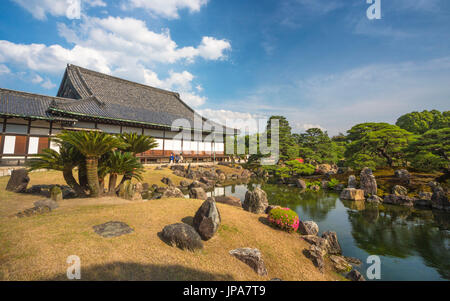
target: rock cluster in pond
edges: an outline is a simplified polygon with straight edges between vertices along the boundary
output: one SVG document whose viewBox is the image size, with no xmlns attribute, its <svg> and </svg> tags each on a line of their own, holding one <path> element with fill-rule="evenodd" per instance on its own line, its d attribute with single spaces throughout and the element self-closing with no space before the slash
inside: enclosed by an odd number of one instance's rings
<svg viewBox="0 0 450 301">
<path fill-rule="evenodd" d="M 240 249 L 235 249 L 230 251 L 229 253 L 233 256 L 240 260 L 252 268 L 258 275 L 263 276 L 268 275 L 267 270 L 264 262 L 262 256 L 261 252 L 257 249 L 247 248 L 238 248 Z"/>
<path fill-rule="evenodd" d="M 207 195 L 204 189 L 200 187 L 196 187 L 198 188 L 191 188 L 189 192 L 189 197 L 193 199 L 207 200 Z"/>
<path fill-rule="evenodd" d="M 358 201 L 365 200 L 364 191 L 365 190 L 360 189 L 350 188 L 346 188 L 341 192 L 340 197 L 341 199 L 346 200 Z"/>
<path fill-rule="evenodd" d="M 402 196 L 407 196 L 408 192 L 407 188 L 406 188 L 403 186 L 399 185 L 395 185 L 392 189 L 392 194 Z"/>
<path fill-rule="evenodd" d="M 11 175 L 6 187 L 6 190 L 18 193 L 26 192 L 27 186 L 30 181 L 30 179 L 28 175 L 28 171 L 25 169 L 16 169 L 11 172 Z"/>
<path fill-rule="evenodd" d="M 161 197 L 162 198 L 185 198 L 183 193 L 180 189 L 173 186 L 169 186 L 163 193 Z"/>
<path fill-rule="evenodd" d="M 366 202 L 371 203 L 377 204 L 381 204 L 383 201 L 384 200 L 380 197 L 376 195 L 373 195 L 369 197 L 366 200 Z"/>
<path fill-rule="evenodd" d="M 361 170 L 360 177 L 360 187 L 363 191 L 364 189 L 364 194 L 366 197 L 372 195 L 376 195 L 377 193 L 377 183 L 374 175 L 371 169 L 367 167 L 365 167 Z"/>
<path fill-rule="evenodd" d="M 294 181 L 296 186 L 297 187 L 303 190 L 307 188 L 307 186 L 304 180 L 302 179 L 297 179 Z"/>
<path fill-rule="evenodd" d="M 386 196 L 385 196 L 383 200 L 383 203 L 395 205 L 398 205 L 410 207 L 414 206 L 414 202 L 415 200 L 414 198 L 403 195 L 399 195 L 391 194 Z"/>
<path fill-rule="evenodd" d="M 261 214 L 266 212 L 265 211 L 269 204 L 268 205 L 267 195 L 265 191 L 258 187 L 257 187 L 252 191 L 247 191 L 246 193 L 244 202 L 242 206 L 243 206 L 244 210 L 257 214 Z"/>
<path fill-rule="evenodd" d="M 394 175 L 397 179 L 399 179 L 402 185 L 406 185 L 406 186 L 410 184 L 410 182 L 411 174 L 405 169 L 401 169 L 399 170 L 395 170 Z"/>
<path fill-rule="evenodd" d="M 202 240 L 200 236 L 192 226 L 182 223 L 175 223 L 177 224 L 172 224 L 164 227 L 161 233 L 162 238 L 169 244 L 177 247 L 181 249 L 186 250 L 194 251 L 203 248 L 203 244 Z"/>
<path fill-rule="evenodd" d="M 433 193 L 431 199 L 431 204 L 433 209 L 443 210 L 448 211 L 450 211 L 450 204 L 448 196 L 448 194 L 444 189 L 444 188 L 439 185 L 436 185 L 433 189 Z"/>
<path fill-rule="evenodd" d="M 298 231 L 303 235 L 317 235 L 319 231 L 319 228 L 317 224 L 313 221 L 300 221 L 299 224 Z"/>
<path fill-rule="evenodd" d="M 214 198 L 217 203 L 229 204 L 228 205 L 239 207 L 242 207 L 242 204 L 240 199 L 236 197 L 230 196 L 218 196 Z"/>
<path fill-rule="evenodd" d="M 94 226 L 93 225 L 94 232 L 103 237 L 108 238 L 115 237 L 127 234 L 134 232 L 134 230 L 129 226 L 126 223 L 118 221 L 111 221 L 106 223 Z"/>
<path fill-rule="evenodd" d="M 196 213 L 193 220 L 193 225 L 195 229 L 203 240 L 208 240 L 212 238 L 218 230 L 221 222 L 220 214 L 215 202 L 214 198 L 208 198 L 201 206 Z"/>
</svg>

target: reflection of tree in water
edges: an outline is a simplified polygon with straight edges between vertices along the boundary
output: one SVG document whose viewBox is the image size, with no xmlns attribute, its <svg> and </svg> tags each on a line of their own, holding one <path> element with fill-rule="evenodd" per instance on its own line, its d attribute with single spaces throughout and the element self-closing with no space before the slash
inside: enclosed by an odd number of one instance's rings
<svg viewBox="0 0 450 301">
<path fill-rule="evenodd" d="M 260 187 L 266 192 L 270 204 L 274 204 L 290 208 L 297 211 L 302 210 L 303 214 L 309 216 L 307 217 L 317 222 L 325 220 L 329 211 L 333 210 L 336 206 L 337 195 L 329 194 L 322 192 L 305 192 L 301 193 L 299 189 L 295 187 L 291 187 L 283 185 L 264 184 Z"/>
<path fill-rule="evenodd" d="M 352 225 L 352 235 L 356 242 L 357 246 L 370 254 L 375 254 L 383 256 L 392 256 L 402 258 L 406 258 L 413 255 L 420 255 L 424 260 L 426 265 L 435 268 L 443 278 L 450 279 L 450 262 L 448 258 L 450 254 L 450 236 L 448 231 L 440 231 L 433 221 L 433 216 L 430 211 L 425 211 L 399 207 L 393 207 L 389 206 L 380 211 L 377 219 L 373 220 L 374 212 L 368 213 L 367 210 L 372 211 L 377 209 L 371 208 L 361 211 L 348 211 L 349 219 Z"/>
</svg>

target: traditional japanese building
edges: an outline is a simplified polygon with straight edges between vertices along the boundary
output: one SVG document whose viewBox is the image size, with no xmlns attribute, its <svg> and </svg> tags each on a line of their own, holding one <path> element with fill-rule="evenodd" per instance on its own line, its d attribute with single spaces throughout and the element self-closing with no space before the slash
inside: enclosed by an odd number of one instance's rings
<svg viewBox="0 0 450 301">
<path fill-rule="evenodd" d="M 50 138 L 64 130 L 82 130 L 101 131 L 114 134 L 131 132 L 153 136 L 159 144 L 157 148 L 139 155 L 143 163 L 158 162 L 166 162 L 171 154 L 182 154 L 187 161 L 223 160 L 227 158 L 224 142 L 226 135 L 235 135 L 238 130 L 230 129 L 202 117 L 182 101 L 179 94 L 133 82 L 72 65 L 68 65 L 65 72 L 56 97 L 28 93 L 0 88 L 0 164 L 19 164 L 46 148 L 57 149 L 57 145 L 51 142 Z"/>
</svg>

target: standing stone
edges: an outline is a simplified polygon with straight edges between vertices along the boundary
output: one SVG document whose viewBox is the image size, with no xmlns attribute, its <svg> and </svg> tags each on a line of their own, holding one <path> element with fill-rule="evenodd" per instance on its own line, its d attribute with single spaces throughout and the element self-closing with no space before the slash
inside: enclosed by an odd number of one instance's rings
<svg viewBox="0 0 450 301">
<path fill-rule="evenodd" d="M 364 194 L 364 190 L 360 189 L 350 188 L 346 188 L 341 192 L 340 197 L 341 199 L 345 200 L 360 201 L 365 199 Z"/>
<path fill-rule="evenodd" d="M 348 179 L 348 188 L 357 188 L 357 181 L 355 175 L 350 175 Z"/>
<path fill-rule="evenodd" d="M 28 171 L 25 169 L 16 169 L 11 172 L 11 175 L 6 187 L 6 190 L 19 193 L 24 192 L 26 191 L 28 183 L 29 183 L 30 179 L 28 175 Z"/>
<path fill-rule="evenodd" d="M 392 194 L 402 196 L 407 196 L 408 192 L 408 190 L 404 187 L 400 185 L 395 185 L 392 189 Z"/>
<path fill-rule="evenodd" d="M 296 186 L 301 189 L 306 189 L 307 187 L 307 186 L 304 180 L 300 179 L 296 179 L 295 182 Z"/>
<path fill-rule="evenodd" d="M 53 201 L 58 202 L 56 201 L 61 201 L 63 198 L 63 196 L 61 188 L 57 186 L 53 186 L 50 191 L 50 197 Z"/>
<path fill-rule="evenodd" d="M 161 233 L 162 238 L 168 243 L 173 246 L 176 246 L 181 249 L 186 249 L 192 251 L 203 248 L 203 244 L 200 236 L 195 230 L 192 226 L 182 223 L 179 223 L 170 225 L 164 227 Z"/>
<path fill-rule="evenodd" d="M 204 241 L 208 240 L 212 238 L 217 231 L 219 227 L 221 222 L 221 218 L 215 200 L 212 198 L 208 198 L 201 206 L 196 213 L 193 220 L 193 225 L 195 229 L 199 234 Z"/>
<path fill-rule="evenodd" d="M 365 196 L 374 195 L 378 194 L 377 193 L 377 183 L 374 175 L 373 174 L 371 169 L 367 167 L 366 167 L 364 168 L 363 168 L 360 174 L 360 188 L 365 191 L 364 192 Z"/>
<path fill-rule="evenodd" d="M 298 231 L 303 235 L 317 235 L 319 231 L 319 228 L 317 224 L 313 221 L 304 221 L 306 222 L 300 221 L 299 224 Z"/>
<path fill-rule="evenodd" d="M 260 251 L 258 249 L 244 248 L 238 248 L 240 249 L 231 250 L 229 253 L 233 256 L 250 266 L 258 275 L 263 276 L 267 275 L 268 274 Z"/>
<path fill-rule="evenodd" d="M 247 191 L 245 196 L 245 200 L 242 206 L 243 206 L 244 210 L 257 214 L 261 214 L 265 212 L 265 210 L 269 204 L 268 203 L 266 192 L 265 192 L 261 189 L 258 187 L 251 191 Z"/>
<path fill-rule="evenodd" d="M 339 244 L 336 232 L 332 231 L 328 231 L 322 234 L 322 238 L 326 239 L 328 243 L 328 250 L 327 250 L 329 254 L 338 255 L 342 254 L 342 250 L 340 244 Z"/>
<path fill-rule="evenodd" d="M 194 188 L 190 189 L 189 194 L 190 198 L 195 199 L 205 200 L 207 199 L 207 195 L 204 189 L 200 187 L 196 188 Z"/>
</svg>

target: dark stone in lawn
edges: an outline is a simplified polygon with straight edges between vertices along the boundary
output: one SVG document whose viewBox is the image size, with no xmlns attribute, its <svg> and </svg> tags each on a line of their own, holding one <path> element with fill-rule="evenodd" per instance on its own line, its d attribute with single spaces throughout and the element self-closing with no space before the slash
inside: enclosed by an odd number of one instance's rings
<svg viewBox="0 0 450 301">
<path fill-rule="evenodd" d="M 261 252 L 257 249 L 245 248 L 238 248 L 240 249 L 235 249 L 230 251 L 229 253 L 236 258 L 250 266 L 258 275 L 263 276 L 268 275 L 267 270 L 263 261 Z"/>
<path fill-rule="evenodd" d="M 169 178 L 168 177 L 164 177 L 161 181 L 163 183 L 169 186 L 174 186 L 174 185 L 173 181 Z"/>
<path fill-rule="evenodd" d="M 94 231 L 101 236 L 108 238 L 113 237 L 115 237 L 134 232 L 134 230 L 126 224 L 122 222 L 116 221 L 111 221 L 106 223 L 94 226 L 93 227 Z"/>
<path fill-rule="evenodd" d="M 16 216 L 19 218 L 27 217 L 31 216 L 36 215 L 47 213 L 52 211 L 53 210 L 49 207 L 45 206 L 38 206 L 40 207 L 35 207 L 27 209 L 23 211 L 17 213 Z"/>
<path fill-rule="evenodd" d="M 28 171 L 25 169 L 18 169 L 12 171 L 11 176 L 7 184 L 6 189 L 8 191 L 16 192 L 18 193 L 25 192 L 27 188 L 28 182 L 29 184 L 30 179 L 28 175 Z"/>
<path fill-rule="evenodd" d="M 46 200 L 42 200 L 34 202 L 34 206 L 37 207 L 48 207 L 52 210 L 53 210 L 59 207 L 58 203 L 55 201 L 51 199 L 44 199 Z"/>
<path fill-rule="evenodd" d="M 208 240 L 212 238 L 217 231 L 220 225 L 221 221 L 221 217 L 215 202 L 214 198 L 208 198 L 201 206 L 196 213 L 193 220 L 193 225 L 195 229 L 199 234 L 203 240 Z"/>
<path fill-rule="evenodd" d="M 173 246 L 176 246 L 181 249 L 186 249 L 192 251 L 203 248 L 203 244 L 200 236 L 195 230 L 192 226 L 182 223 L 178 223 L 176 224 L 172 224 L 164 227 L 161 233 L 162 238 L 169 244 Z"/>
</svg>

